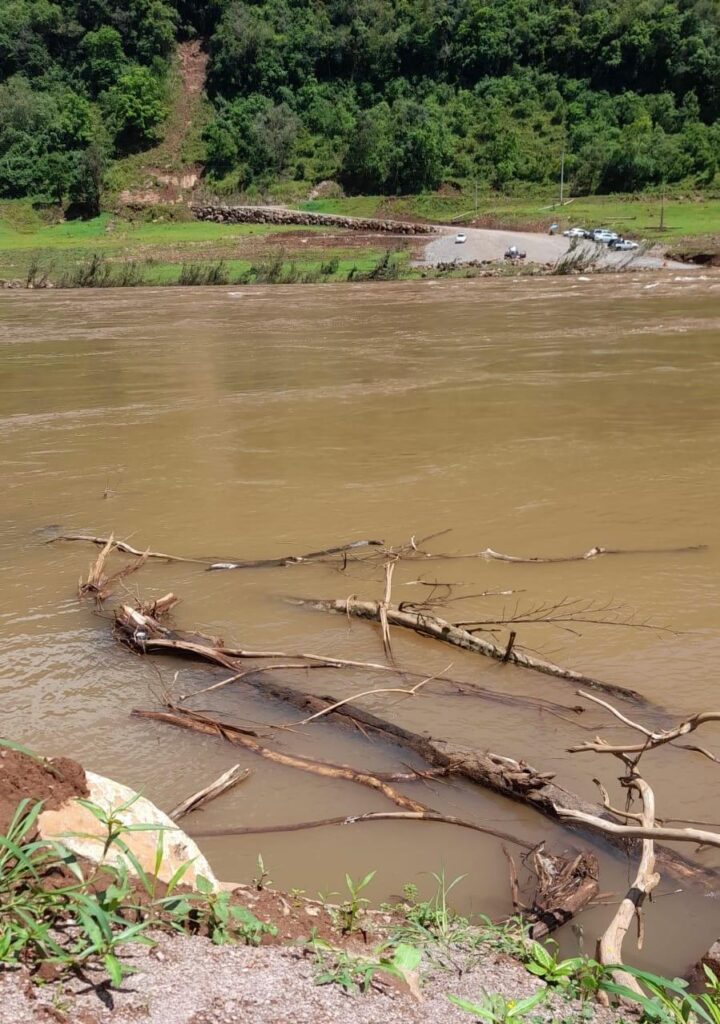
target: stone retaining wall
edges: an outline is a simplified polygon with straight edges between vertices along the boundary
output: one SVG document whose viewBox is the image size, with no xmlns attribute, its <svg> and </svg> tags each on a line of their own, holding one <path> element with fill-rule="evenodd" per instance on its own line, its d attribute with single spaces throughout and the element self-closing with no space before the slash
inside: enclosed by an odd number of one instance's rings
<svg viewBox="0 0 720 1024">
<path fill-rule="evenodd" d="M 287 224 L 293 225 L 338 227 L 359 231 L 410 235 L 434 233 L 434 228 L 430 225 L 372 218 L 358 218 L 339 215 L 291 210 L 282 208 L 220 205 L 208 205 L 204 204 L 191 206 L 194 216 L 200 220 L 233 223 Z"/>
</svg>

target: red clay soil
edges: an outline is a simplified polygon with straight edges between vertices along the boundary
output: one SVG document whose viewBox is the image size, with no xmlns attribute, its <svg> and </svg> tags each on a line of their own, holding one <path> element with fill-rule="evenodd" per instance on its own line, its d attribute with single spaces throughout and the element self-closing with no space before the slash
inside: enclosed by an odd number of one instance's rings
<svg viewBox="0 0 720 1024">
<path fill-rule="evenodd" d="M 319 938 L 328 942 L 333 946 L 351 949 L 360 954 L 369 943 L 376 942 L 394 928 L 406 922 L 405 918 L 397 912 L 384 912 L 374 911 L 363 914 L 351 934 L 344 933 L 337 915 L 337 910 L 315 900 L 308 899 L 298 894 L 278 892 L 271 888 L 264 888 L 259 891 L 253 886 L 240 885 L 232 891 L 231 902 L 248 908 L 259 920 L 277 927 L 277 936 L 264 935 L 262 939 L 262 945 L 288 945 L 309 937 L 312 931 Z"/>
<path fill-rule="evenodd" d="M 57 809 L 69 797 L 89 795 L 84 770 L 76 761 L 61 757 L 50 760 L 36 759 L 13 750 L 3 748 L 0 752 L 0 833 L 5 835 L 21 799 L 28 798 L 32 801 L 43 801 L 45 809 Z"/>
</svg>

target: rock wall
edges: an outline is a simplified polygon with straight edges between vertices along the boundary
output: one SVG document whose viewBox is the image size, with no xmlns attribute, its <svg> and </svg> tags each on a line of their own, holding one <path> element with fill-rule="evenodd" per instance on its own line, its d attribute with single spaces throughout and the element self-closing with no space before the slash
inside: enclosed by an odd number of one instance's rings
<svg viewBox="0 0 720 1024">
<path fill-rule="evenodd" d="M 340 215 L 300 211 L 276 207 L 232 206 L 228 205 L 203 204 L 190 207 L 196 219 L 216 222 L 239 223 L 284 224 L 304 226 L 319 226 L 336 227 L 359 231 L 411 235 L 436 233 L 431 225 L 380 219 L 347 217 Z"/>
</svg>

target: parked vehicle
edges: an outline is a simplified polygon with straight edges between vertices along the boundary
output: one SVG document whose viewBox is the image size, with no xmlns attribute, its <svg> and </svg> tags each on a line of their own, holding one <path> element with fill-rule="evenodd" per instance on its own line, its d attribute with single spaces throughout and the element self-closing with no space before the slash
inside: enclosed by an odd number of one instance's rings
<svg viewBox="0 0 720 1024">
<path fill-rule="evenodd" d="M 468 238 L 465 233 L 460 232 L 456 234 L 455 239 L 455 244 L 464 244 Z"/>
<path fill-rule="evenodd" d="M 591 239 L 596 242 L 607 244 L 618 239 L 619 238 L 618 234 L 609 230 L 609 229 L 598 228 L 591 230 L 590 235 Z"/>
<path fill-rule="evenodd" d="M 526 252 L 519 250 L 515 245 L 511 246 L 505 251 L 504 258 L 511 261 L 522 260 L 526 258 Z"/>
<path fill-rule="evenodd" d="M 568 238 L 584 238 L 588 236 L 588 230 L 578 227 L 574 227 L 566 230 L 563 233 L 564 236 Z"/>
<path fill-rule="evenodd" d="M 615 251 L 630 251 L 639 249 L 640 247 L 639 243 L 628 239 L 618 238 L 608 243 L 609 248 Z"/>
</svg>

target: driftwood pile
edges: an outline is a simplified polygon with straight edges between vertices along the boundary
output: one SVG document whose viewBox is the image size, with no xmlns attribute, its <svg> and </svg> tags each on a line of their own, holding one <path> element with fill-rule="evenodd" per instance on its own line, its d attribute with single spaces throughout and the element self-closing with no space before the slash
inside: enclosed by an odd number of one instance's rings
<svg viewBox="0 0 720 1024">
<path fill-rule="evenodd" d="M 637 877 L 600 943 L 599 954 L 603 963 L 620 964 L 623 938 L 661 872 L 687 883 L 718 887 L 719 873 L 656 843 L 662 838 L 720 845 L 720 836 L 703 830 L 666 828 L 656 822 L 652 789 L 638 773 L 638 760 L 651 749 L 676 742 L 707 722 L 720 720 L 720 712 L 707 712 L 666 730 L 652 731 L 597 696 L 598 690 L 632 705 L 651 707 L 639 692 L 553 664 L 522 649 L 516 640 L 519 623 L 538 620 L 537 611 L 501 618 L 510 635 L 505 645 L 477 635 L 488 623 L 452 622 L 435 614 L 434 607 L 450 601 L 449 584 L 416 582 L 431 589 L 421 602 L 392 602 L 393 571 L 398 563 L 464 557 L 534 564 L 633 553 L 598 547 L 568 558 L 523 558 L 487 549 L 465 555 L 443 555 L 425 551 L 417 539 L 393 548 L 375 540 L 358 541 L 304 554 L 263 560 L 194 558 L 135 548 L 107 537 L 68 535 L 52 539 L 90 542 L 103 548 L 79 594 L 106 601 L 114 583 L 152 559 L 190 563 L 212 571 L 325 564 L 342 573 L 357 566 L 381 568 L 386 579 L 383 600 L 294 598 L 293 603 L 328 612 L 361 618 L 379 623 L 386 659 L 385 663 L 364 662 L 305 652 L 261 651 L 235 647 L 201 633 L 175 628 L 167 619 L 178 599 L 172 593 L 150 603 L 117 603 L 113 614 L 116 637 L 136 653 L 182 655 L 222 668 L 228 675 L 193 694 L 167 700 L 163 708 L 134 709 L 133 715 L 209 735 L 289 768 L 333 778 L 371 789 L 391 802 L 395 809 L 284 825 L 232 827 L 194 832 L 195 836 L 254 834 L 391 820 L 436 822 L 492 835 L 521 850 L 537 881 L 533 897 L 521 901 L 514 859 L 509 856 L 513 911 L 523 915 L 533 937 L 540 937 L 565 923 L 593 901 L 598 892 L 598 864 L 592 851 L 558 854 L 478 822 L 444 814 L 398 789 L 420 780 L 458 777 L 529 806 L 557 822 L 605 841 L 626 855 L 640 855 Z M 552 775 L 515 758 L 416 733 L 365 710 L 357 701 L 371 694 L 435 692 L 449 689 L 487 701 L 568 717 L 579 716 L 589 703 L 599 705 L 642 735 L 641 743 L 610 745 L 599 738 L 568 748 L 574 752 L 611 753 L 627 767 L 622 785 L 641 800 L 640 812 L 614 809 L 601 786 L 602 804 L 590 802 L 556 784 Z M 302 729 L 321 719 L 413 755 L 422 765 L 384 774 L 286 752 L 276 740 L 269 743 L 255 731 L 187 707 L 190 697 L 236 685 L 249 686 L 269 700 L 295 709 L 299 715 L 286 725 Z M 541 698 L 503 693 L 446 675 L 423 676 L 396 665 L 391 634 L 396 627 L 511 665 L 544 673 L 584 689 L 576 692 L 582 703 L 566 706 Z M 395 683 L 336 701 L 279 681 L 273 673 L 301 668 L 348 673 L 367 671 L 395 676 Z M 239 766 L 174 809 L 176 818 L 218 795 L 247 775 Z M 552 610 L 558 621 L 590 621 L 653 628 L 649 624 L 598 617 L 602 609 L 562 605 Z M 108 576 L 104 562 L 113 549 L 135 556 L 138 561 Z M 707 749 L 691 745 L 685 748 L 717 760 Z M 618 979 L 634 988 L 630 976 L 621 972 Z M 666 550 L 694 551 L 699 547 Z"/>
</svg>

